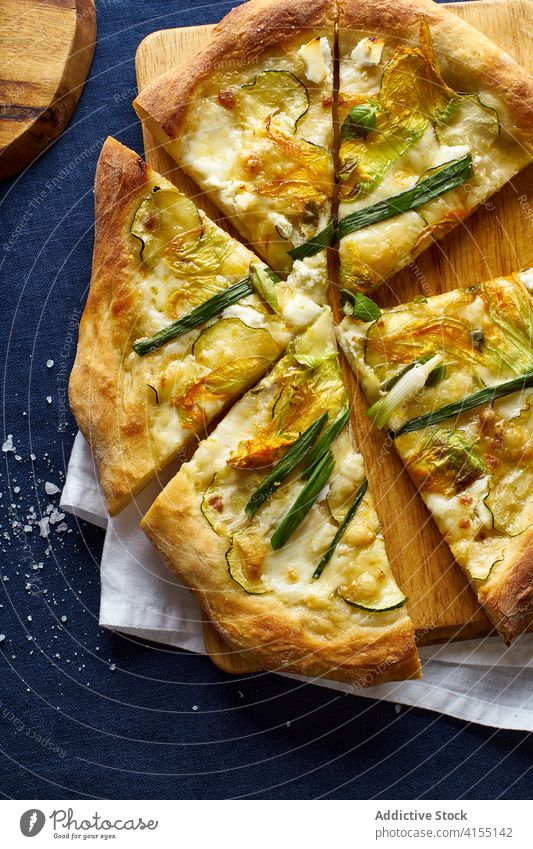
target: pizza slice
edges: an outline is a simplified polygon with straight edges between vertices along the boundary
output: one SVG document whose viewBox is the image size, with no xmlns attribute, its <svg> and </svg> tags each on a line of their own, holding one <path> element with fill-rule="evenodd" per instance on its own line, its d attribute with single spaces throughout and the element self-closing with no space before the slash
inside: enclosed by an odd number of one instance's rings
<svg viewBox="0 0 533 849">
<path fill-rule="evenodd" d="M 330 223 L 333 188 L 333 82 L 334 4 L 329 0 L 308 3 L 291 0 L 253 0 L 232 10 L 217 26 L 207 46 L 188 61 L 165 74 L 141 92 L 134 102 L 135 110 L 157 140 L 209 196 L 229 216 L 245 240 L 280 274 L 287 274 L 293 265 L 289 250 L 314 236 Z M 315 297 L 323 304 L 327 285 L 325 251 L 320 256 L 300 263 L 296 270 L 303 285 L 315 289 Z"/>
<path fill-rule="evenodd" d="M 210 421 L 258 380 L 283 353 L 293 333 L 301 330 L 320 313 L 320 308 L 302 292 L 294 292 L 247 249 L 210 221 L 193 202 L 151 169 L 136 154 L 109 137 L 100 155 L 95 182 L 96 232 L 90 292 L 80 326 L 78 350 L 70 381 L 70 402 L 79 427 L 92 446 L 105 498 L 111 514 L 118 512 L 158 471 L 165 467 L 196 434 L 203 434 Z"/>
<path fill-rule="evenodd" d="M 533 268 L 510 276 L 381 311 L 374 305 L 373 317 L 368 314 L 370 300 L 359 295 L 348 308 L 358 313 L 364 305 L 366 312 L 362 319 L 352 316 L 344 319 L 337 333 L 371 405 L 369 415 L 377 426 L 386 427 L 408 471 L 495 627 L 508 644 L 533 623 L 533 347 Z"/>
<path fill-rule="evenodd" d="M 349 401 L 339 365 L 330 310 L 327 306 L 311 326 L 291 342 L 285 356 L 231 410 L 157 498 L 141 525 L 171 570 L 196 593 L 206 612 L 228 642 L 268 669 L 333 678 L 363 686 L 420 675 L 413 626 L 405 609 L 406 598 L 394 581 L 366 477 L 362 457 L 356 449 L 349 424 Z"/>
<path fill-rule="evenodd" d="M 340 286 L 368 293 L 382 284 L 390 276 L 411 263 L 428 246 L 451 231 L 533 159 L 533 79 L 504 52 L 473 27 L 431 0 L 339 0 L 339 95 L 338 99 L 339 153 L 337 174 L 339 197 L 338 223 L 306 245 L 298 246 L 292 255 L 302 258 L 320 249 L 324 242 L 339 244 Z"/>
</svg>

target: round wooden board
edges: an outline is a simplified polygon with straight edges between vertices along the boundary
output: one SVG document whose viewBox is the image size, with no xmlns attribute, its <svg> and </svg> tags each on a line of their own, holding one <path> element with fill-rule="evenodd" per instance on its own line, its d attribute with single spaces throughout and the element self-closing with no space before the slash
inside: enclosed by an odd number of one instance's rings
<svg viewBox="0 0 533 849">
<path fill-rule="evenodd" d="M 78 101 L 92 61 L 96 34 L 96 15 L 93 0 L 2 0 L 2 23 L 0 31 L 0 179 L 5 179 L 19 172 L 47 148 L 61 133 L 70 119 Z"/>
</svg>

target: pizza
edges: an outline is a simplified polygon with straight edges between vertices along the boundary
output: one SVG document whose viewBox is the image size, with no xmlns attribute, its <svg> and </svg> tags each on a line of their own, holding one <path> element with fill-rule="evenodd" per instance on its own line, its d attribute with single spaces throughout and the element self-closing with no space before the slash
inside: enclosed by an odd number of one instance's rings
<svg viewBox="0 0 533 849">
<path fill-rule="evenodd" d="M 361 457 L 349 427 L 349 400 L 339 365 L 330 310 L 326 306 L 315 322 L 294 340 L 270 372 L 236 404 L 160 494 L 144 518 L 141 525 L 171 570 L 194 592 L 227 641 L 266 668 L 345 681 L 364 686 L 420 675 L 413 626 L 406 610 L 406 598 L 393 578 Z"/>
<path fill-rule="evenodd" d="M 69 392 L 76 420 L 92 447 L 109 513 L 118 513 L 159 471 L 178 460 L 182 465 L 146 513 L 141 525 L 171 570 L 196 596 L 227 642 L 267 669 L 331 678 L 362 687 L 421 675 L 408 601 L 391 568 L 363 460 L 350 423 L 351 401 L 339 359 L 332 314 L 338 307 L 337 281 L 343 290 L 347 314 L 336 333 L 367 396 L 374 425 L 387 428 L 413 480 L 497 630 L 509 644 L 533 620 L 533 578 L 528 551 L 533 539 L 531 448 L 533 392 L 531 270 L 382 311 L 367 295 L 460 223 L 533 159 L 533 82 L 528 74 L 479 32 L 430 0 L 251 0 L 226 15 L 203 50 L 141 91 L 133 106 L 153 136 L 235 225 L 240 241 L 212 222 L 200 206 L 113 138 L 105 141 L 95 182 L 96 226 L 92 275 Z"/>
<path fill-rule="evenodd" d="M 341 286 L 369 293 L 413 260 L 433 242 L 451 231 L 533 159 L 533 79 L 503 51 L 472 26 L 430 0 L 339 0 L 339 89 L 338 118 L 340 126 L 338 239 Z"/>
<path fill-rule="evenodd" d="M 139 94 L 134 103 L 137 113 L 168 152 L 231 219 L 245 240 L 279 273 L 289 273 L 293 262 L 287 251 L 309 239 L 329 224 L 334 184 L 332 103 L 333 97 L 334 5 L 328 0 L 254 0 L 231 11 L 216 28 L 208 46 L 189 61 L 162 76 Z M 327 284 L 325 252 L 319 257 L 302 264 L 312 269 L 305 279 L 313 278 L 316 292 L 324 297 Z"/>
<path fill-rule="evenodd" d="M 253 0 L 235 9 L 219 24 L 206 48 L 188 61 L 162 76 L 140 93 L 133 105 L 150 131 L 178 163 L 234 222 L 241 233 L 276 271 L 294 274 L 298 284 L 324 287 L 326 278 L 325 246 L 337 246 L 341 285 L 368 293 L 409 263 L 433 242 L 451 231 L 533 159 L 533 83 L 530 75 L 480 32 L 431 0 L 344 0 L 307 3 L 296 0 Z M 332 55 L 338 59 L 339 91 L 333 86 Z M 335 123 L 339 127 L 336 152 L 331 156 Z"/>
<path fill-rule="evenodd" d="M 370 403 L 369 416 L 377 426 L 387 428 L 405 466 L 492 622 L 507 644 L 533 623 L 533 340 L 533 268 L 521 272 L 399 306 L 376 313 L 372 319 L 346 316 L 337 333 Z"/>
<path fill-rule="evenodd" d="M 196 436 L 204 434 L 210 421 L 258 380 L 284 352 L 292 334 L 305 328 L 321 310 L 304 292 L 294 291 L 247 249 L 214 224 L 194 203 L 131 151 L 110 137 L 101 151 L 95 181 L 96 226 L 93 265 L 89 295 L 80 326 L 77 355 L 70 380 L 70 402 L 79 427 L 91 444 L 109 513 L 118 513 L 147 482 L 179 455 L 180 450 Z"/>
</svg>

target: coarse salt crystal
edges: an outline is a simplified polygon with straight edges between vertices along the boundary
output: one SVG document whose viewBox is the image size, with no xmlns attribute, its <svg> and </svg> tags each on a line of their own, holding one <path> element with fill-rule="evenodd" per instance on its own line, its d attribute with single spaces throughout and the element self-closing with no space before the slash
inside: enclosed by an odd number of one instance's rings
<svg viewBox="0 0 533 849">
<path fill-rule="evenodd" d="M 46 516 L 41 519 L 37 523 L 40 529 L 40 536 L 44 538 L 48 538 L 50 530 L 50 521 L 48 516 Z"/>
<path fill-rule="evenodd" d="M 15 451 L 12 434 L 8 434 L 7 438 L 4 442 L 2 446 L 2 451 L 5 453 L 9 452 L 13 452 Z"/>
</svg>

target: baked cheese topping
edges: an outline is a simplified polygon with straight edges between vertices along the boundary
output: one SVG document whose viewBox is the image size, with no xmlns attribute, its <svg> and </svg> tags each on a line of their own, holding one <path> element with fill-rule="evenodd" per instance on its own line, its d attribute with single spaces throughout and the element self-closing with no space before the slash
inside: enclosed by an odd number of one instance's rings
<svg viewBox="0 0 533 849">
<path fill-rule="evenodd" d="M 229 572 L 245 593 L 261 594 L 272 592 L 288 604 L 303 604 L 312 609 L 334 608 L 333 618 L 352 616 L 363 624 L 385 624 L 407 615 L 400 609 L 406 601 L 394 582 L 371 497 L 366 491 L 318 578 L 312 576 L 332 543 L 366 477 L 362 457 L 355 449 L 351 432 L 346 423 L 331 442 L 332 466 L 298 524 L 279 547 L 274 544 L 275 535 L 311 479 L 305 473 L 305 460 L 295 465 L 260 502 L 252 516 L 245 509 L 251 498 L 301 434 L 326 412 L 327 422 L 320 434 L 322 437 L 348 402 L 338 363 L 330 309 L 325 307 L 313 325 L 292 343 L 288 352 L 262 381 L 233 407 L 209 438 L 200 444 L 192 460 L 183 468 L 193 483 L 205 521 L 226 541 Z"/>
<path fill-rule="evenodd" d="M 256 262 L 253 254 L 218 228 L 188 199 L 160 177 L 147 187 L 145 196 L 135 204 L 131 229 L 131 252 L 134 268 L 130 284 L 139 304 L 139 312 L 128 348 L 124 351 L 122 380 L 126 397 L 133 398 L 146 409 L 154 464 L 160 468 L 197 432 L 247 389 L 255 384 L 284 351 L 293 333 L 299 332 L 314 320 L 320 309 L 304 292 L 297 292 L 287 283 L 272 284 L 279 294 L 279 312 L 275 312 L 255 292 L 226 307 L 221 313 L 210 316 L 209 320 L 142 356 L 133 349 L 133 344 L 151 338 L 249 275 L 251 262 Z"/>
<path fill-rule="evenodd" d="M 528 386 L 469 408 L 460 404 L 472 395 L 533 373 L 533 301 L 527 285 L 532 276 L 529 270 L 385 311 L 377 321 L 364 323 L 345 317 L 338 331 L 339 339 L 359 377 L 375 416 L 397 435 L 395 445 L 457 559 L 470 577 L 481 582 L 505 567 L 504 558 L 507 547 L 533 523 L 533 388 Z M 408 385 L 417 362 L 430 362 L 430 357 L 438 357 L 438 368 L 431 371 L 423 387 L 410 394 Z M 435 412 L 450 404 L 459 405 L 453 414 L 436 418 Z M 406 424 L 433 413 L 431 419 L 402 432 Z"/>
<path fill-rule="evenodd" d="M 467 182 L 420 207 L 345 236 L 340 244 L 342 286 L 370 291 L 407 264 L 430 243 L 432 238 L 441 236 L 467 216 L 486 198 L 495 192 L 531 159 L 530 152 L 502 124 L 502 111 L 491 96 L 455 92 L 443 78 L 433 51 L 429 26 L 422 20 L 419 45 L 414 46 L 398 45 L 387 39 L 344 31 L 340 37 L 340 76 L 339 119 L 341 124 L 340 167 L 341 200 L 339 214 L 341 218 L 414 186 L 441 166 L 470 154 L 473 161 L 473 174 Z"/>
</svg>

